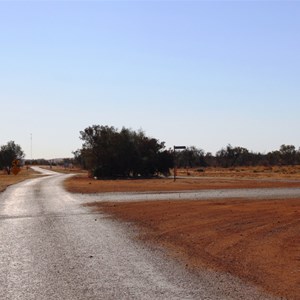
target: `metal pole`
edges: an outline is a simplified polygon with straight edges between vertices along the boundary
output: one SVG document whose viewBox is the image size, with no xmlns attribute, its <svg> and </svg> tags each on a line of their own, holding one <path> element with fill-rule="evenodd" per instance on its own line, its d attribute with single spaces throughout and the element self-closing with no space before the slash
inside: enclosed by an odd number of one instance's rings
<svg viewBox="0 0 300 300">
<path fill-rule="evenodd" d="M 31 135 L 31 165 L 32 163 L 32 158 L 33 160 L 32 155 L 32 132 Z"/>
<path fill-rule="evenodd" d="M 176 180 L 176 160 L 175 149 L 175 145 L 174 147 L 174 163 L 173 161 L 174 165 L 174 171 L 173 169 L 174 177 L 174 183 Z"/>
<path fill-rule="evenodd" d="M 174 183 L 176 179 L 177 165 L 177 163 L 175 150 L 178 149 L 186 149 L 186 146 L 174 146 Z"/>
</svg>

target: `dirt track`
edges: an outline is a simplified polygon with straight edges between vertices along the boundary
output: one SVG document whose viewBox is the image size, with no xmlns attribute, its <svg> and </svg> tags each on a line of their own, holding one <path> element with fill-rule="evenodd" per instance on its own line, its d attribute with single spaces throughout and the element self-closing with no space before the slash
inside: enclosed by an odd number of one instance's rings
<svg viewBox="0 0 300 300">
<path fill-rule="evenodd" d="M 204 201 L 187 200 L 130 202 L 106 203 L 100 202 L 87 204 L 94 209 L 108 213 L 113 217 L 121 220 L 135 223 L 141 229 L 139 238 L 154 243 L 161 244 L 167 248 L 171 254 L 189 268 L 196 270 L 202 267 L 230 273 L 256 285 L 272 294 L 289 299 L 299 299 L 300 291 L 300 199 L 288 199 L 286 194 L 283 198 L 271 200 L 240 199 L 224 199 Z M 171 179 L 150 180 L 126 180 L 98 181 L 89 178 L 75 177 L 68 180 L 64 185 L 69 191 L 83 193 L 118 192 L 167 191 L 234 189 L 241 188 L 261 188 L 300 187 L 300 166 L 266 168 L 262 167 L 234 169 L 212 169 L 199 174 L 191 173 L 192 177 L 196 174 L 199 178 L 190 178 L 180 179 L 175 182 Z M 186 175 L 186 171 L 181 171 L 180 175 Z M 98 202 L 96 195 L 91 198 Z"/>
<path fill-rule="evenodd" d="M 300 291 L 300 258 L 299 254 L 300 244 L 300 199 L 256 201 L 242 199 L 244 200 L 208 201 L 163 201 L 124 203 L 93 203 L 89 205 L 123 220 L 136 223 L 142 230 L 140 235 L 141 239 L 164 245 L 170 252 L 190 268 L 195 269 L 199 267 L 211 268 L 223 272 L 228 272 L 263 288 L 272 294 L 292 299 L 299 299 Z"/>
</svg>

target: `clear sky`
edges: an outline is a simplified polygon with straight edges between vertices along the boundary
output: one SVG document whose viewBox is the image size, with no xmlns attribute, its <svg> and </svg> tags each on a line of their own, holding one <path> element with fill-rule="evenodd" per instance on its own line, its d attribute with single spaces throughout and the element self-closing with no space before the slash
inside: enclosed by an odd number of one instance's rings
<svg viewBox="0 0 300 300">
<path fill-rule="evenodd" d="M 120 129 L 123 125 L 134 130 L 143 129 L 147 135 L 166 142 L 167 148 L 176 145 L 195 146 L 213 154 L 228 144 L 245 147 L 250 150 L 264 152 L 279 149 L 281 144 L 292 144 L 299 148 L 300 141 L 300 1 L 188 1 L 0 1 L 0 146 L 11 140 L 21 145 L 28 159 L 31 155 L 30 138 L 32 133 L 32 158 L 72 157 L 72 151 L 81 147 L 79 131 L 93 124 L 114 126 Z"/>
</svg>

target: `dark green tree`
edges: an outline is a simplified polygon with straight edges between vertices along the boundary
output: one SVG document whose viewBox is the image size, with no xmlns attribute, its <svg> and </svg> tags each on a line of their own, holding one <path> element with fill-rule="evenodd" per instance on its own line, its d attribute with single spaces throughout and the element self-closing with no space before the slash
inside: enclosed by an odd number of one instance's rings
<svg viewBox="0 0 300 300">
<path fill-rule="evenodd" d="M 295 147 L 296 146 L 291 145 L 287 145 L 283 144 L 282 146 L 281 144 L 280 151 L 279 149 L 281 162 L 284 165 L 292 165 L 296 164 L 297 158 L 297 153 Z"/>
<path fill-rule="evenodd" d="M 74 152 L 75 160 L 87 169 L 91 170 L 94 176 L 102 178 L 111 178 L 137 176 L 149 177 L 159 173 L 167 174 L 169 169 L 173 166 L 173 154 L 163 149 L 166 147 L 156 139 L 147 137 L 142 131 L 136 132 L 130 129 L 124 127 L 119 131 L 113 127 L 94 125 L 80 132 L 80 137 L 83 141 L 83 148 Z"/>
<path fill-rule="evenodd" d="M 203 167 L 207 166 L 207 164 L 205 160 L 205 152 L 201 149 L 195 147 L 195 146 L 191 146 L 186 148 L 186 149 L 182 151 L 178 151 L 176 154 L 177 164 L 178 167 L 190 167 L 188 168 L 197 167 Z"/>
<path fill-rule="evenodd" d="M 15 159 L 21 159 L 25 156 L 23 151 L 22 148 L 13 141 L 9 141 L 7 144 L 0 147 L 0 167 L 1 169 L 5 169 L 8 175 L 11 173 L 12 163 Z"/>
<path fill-rule="evenodd" d="M 224 150 L 224 148 L 217 152 L 216 155 L 217 164 L 223 167 L 244 166 L 249 165 L 251 164 L 251 160 L 253 155 L 245 148 L 241 147 L 233 147 L 229 144 Z"/>
</svg>

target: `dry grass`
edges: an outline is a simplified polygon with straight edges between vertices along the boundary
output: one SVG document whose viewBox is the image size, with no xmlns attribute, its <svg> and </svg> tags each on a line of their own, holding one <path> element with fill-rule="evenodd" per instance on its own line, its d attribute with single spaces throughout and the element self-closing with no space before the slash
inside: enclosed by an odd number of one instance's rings
<svg viewBox="0 0 300 300">
<path fill-rule="evenodd" d="M 268 167 L 264 166 L 248 167 L 219 168 L 207 168 L 181 169 L 178 171 L 178 175 L 187 176 L 208 177 L 212 176 L 213 177 L 237 178 L 258 179 L 277 179 L 281 178 L 288 179 L 300 179 L 300 164 L 295 166 L 278 166 Z"/>
<path fill-rule="evenodd" d="M 178 175 L 181 176 L 185 175 L 187 178 L 179 178 L 174 182 L 172 178 L 152 179 L 145 180 L 141 179 L 115 180 L 96 180 L 88 178 L 87 174 L 73 177 L 69 179 L 65 182 L 65 186 L 68 191 L 76 193 L 122 192 L 162 191 L 177 191 L 188 190 L 241 188 L 261 188 L 284 187 L 300 187 L 300 166 L 282 167 L 264 168 L 266 167 L 225 169 L 221 168 L 209 168 L 202 172 L 198 172 L 194 169 L 188 171 L 183 169 L 179 170 Z M 187 172 L 190 174 L 188 177 Z"/>
<path fill-rule="evenodd" d="M 18 183 L 27 179 L 33 178 L 37 176 L 37 173 L 32 170 L 33 169 L 28 169 L 28 171 L 25 167 L 23 168 L 22 168 L 19 174 L 15 175 L 11 174 L 12 175 L 7 175 L 7 173 L 2 171 L 2 173 L 0 173 L 0 192 L 2 192 L 9 186 Z"/>
<path fill-rule="evenodd" d="M 77 167 L 73 167 L 69 168 L 70 167 L 54 166 L 38 166 L 41 168 L 48 170 L 54 171 L 59 173 L 70 174 L 76 174 L 86 176 L 88 176 L 88 172 Z"/>
</svg>

